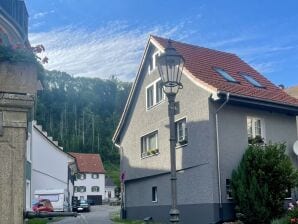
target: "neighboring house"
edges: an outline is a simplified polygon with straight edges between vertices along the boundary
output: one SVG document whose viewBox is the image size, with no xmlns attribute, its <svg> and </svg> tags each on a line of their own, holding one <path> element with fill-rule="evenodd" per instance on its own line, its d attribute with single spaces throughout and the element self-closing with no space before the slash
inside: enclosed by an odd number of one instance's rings
<svg viewBox="0 0 298 224">
<path fill-rule="evenodd" d="M 293 86 L 295 87 L 291 87 L 284 90 L 290 95 L 298 99 L 298 86 Z"/>
<path fill-rule="evenodd" d="M 31 180 L 29 183 L 29 178 L 27 178 L 26 185 L 31 185 L 31 199 L 35 199 L 34 196 L 34 192 L 38 190 L 61 190 L 66 192 L 65 199 L 66 205 L 70 207 L 71 205 L 71 199 L 73 195 L 74 185 L 74 176 L 77 171 L 77 167 L 76 162 L 74 157 L 67 153 L 63 151 L 63 148 L 58 146 L 58 141 L 53 141 L 52 137 L 47 136 L 47 132 L 43 131 L 41 126 L 36 124 L 36 121 L 33 121 L 29 127 L 29 131 L 27 145 L 27 172 L 32 174 L 26 176 L 31 176 Z M 26 204 L 28 208 L 30 202 L 28 202 L 29 196 L 28 198 L 29 189 L 26 188 Z"/>
<path fill-rule="evenodd" d="M 295 117 L 298 113 L 298 100 L 288 95 L 283 91 L 234 54 L 222 52 L 174 41 L 171 43 L 185 59 L 185 65 L 182 78 L 183 88 L 179 92 L 175 100 L 180 102 L 180 112 L 175 116 L 177 141 L 176 148 L 178 207 L 180 211 L 181 223 L 196 223 L 207 224 L 234 218 L 234 207 L 231 194 L 230 181 L 232 172 L 238 165 L 249 143 L 255 138 L 266 143 L 273 142 L 287 142 L 289 156 L 293 156 L 292 149 L 293 144 L 297 139 L 297 131 Z M 159 75 L 156 66 L 156 57 L 166 48 L 167 40 L 159 37 L 151 36 L 147 44 L 140 67 L 118 127 L 112 140 L 121 151 L 121 172 L 124 177 L 125 194 L 124 199 L 127 219 L 140 219 L 150 216 L 155 220 L 163 223 L 168 221 L 171 201 L 169 135 L 168 120 L 168 106 L 167 101 L 161 88 Z"/>
<path fill-rule="evenodd" d="M 298 99 L 298 86 L 293 86 L 295 87 L 291 87 L 284 90 L 290 95 Z M 298 127 L 298 117 L 296 117 L 297 123 L 297 129 Z"/>
<path fill-rule="evenodd" d="M 106 176 L 105 181 L 105 198 L 106 200 L 115 199 L 115 194 L 116 186 L 113 181 L 112 178 Z"/>
<path fill-rule="evenodd" d="M 78 165 L 78 173 L 76 177 L 75 183 L 74 194 L 79 200 L 89 200 L 98 205 L 102 204 L 102 202 L 105 198 L 105 172 L 103 164 L 101 158 L 99 154 L 72 153 L 69 153 L 75 157 Z"/>
</svg>

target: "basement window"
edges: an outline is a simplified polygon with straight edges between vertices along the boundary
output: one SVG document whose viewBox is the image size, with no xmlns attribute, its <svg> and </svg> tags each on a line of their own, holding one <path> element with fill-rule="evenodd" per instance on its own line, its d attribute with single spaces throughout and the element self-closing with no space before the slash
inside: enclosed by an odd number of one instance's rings
<svg viewBox="0 0 298 224">
<path fill-rule="evenodd" d="M 231 179 L 226 179 L 226 198 L 229 200 L 233 199 L 232 194 Z"/>
<path fill-rule="evenodd" d="M 152 202 L 157 202 L 158 198 L 157 200 L 157 187 L 155 186 L 153 187 L 152 188 Z"/>
<path fill-rule="evenodd" d="M 244 73 L 241 73 L 242 76 L 251 84 L 256 87 L 260 88 L 264 88 L 264 86 L 262 85 L 252 77 L 248 74 Z"/>
<path fill-rule="evenodd" d="M 230 82 L 238 82 L 229 74 L 223 69 L 222 68 L 214 67 L 213 69 L 221 76 L 225 79 Z"/>
</svg>

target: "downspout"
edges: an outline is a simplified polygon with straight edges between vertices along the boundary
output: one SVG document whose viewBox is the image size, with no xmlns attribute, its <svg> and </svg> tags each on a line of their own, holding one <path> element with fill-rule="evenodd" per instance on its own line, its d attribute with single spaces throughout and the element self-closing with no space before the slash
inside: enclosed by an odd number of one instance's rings
<svg viewBox="0 0 298 224">
<path fill-rule="evenodd" d="M 217 109 L 215 113 L 216 127 L 216 142 L 217 160 L 217 165 L 218 183 L 218 187 L 219 205 L 219 212 L 220 220 L 224 219 L 223 218 L 223 214 L 222 197 L 221 179 L 220 156 L 220 152 L 219 135 L 219 127 L 218 114 L 221 109 L 228 103 L 230 95 L 230 93 L 226 93 L 226 99 L 222 105 Z"/>
</svg>

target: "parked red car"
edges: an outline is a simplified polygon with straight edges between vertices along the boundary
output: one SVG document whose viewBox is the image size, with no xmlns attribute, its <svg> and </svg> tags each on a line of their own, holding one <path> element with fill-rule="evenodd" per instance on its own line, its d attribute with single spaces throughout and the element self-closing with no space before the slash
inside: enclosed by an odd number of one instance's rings
<svg viewBox="0 0 298 224">
<path fill-rule="evenodd" d="M 39 201 L 34 204 L 32 208 L 34 212 L 54 212 L 53 207 L 50 200 L 46 199 L 40 199 Z"/>
</svg>

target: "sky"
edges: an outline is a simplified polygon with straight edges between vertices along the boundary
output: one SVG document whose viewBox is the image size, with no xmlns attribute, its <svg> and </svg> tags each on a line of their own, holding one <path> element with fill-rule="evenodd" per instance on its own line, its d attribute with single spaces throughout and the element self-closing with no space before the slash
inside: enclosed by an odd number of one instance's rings
<svg viewBox="0 0 298 224">
<path fill-rule="evenodd" d="M 144 49 L 150 34 L 156 35 L 192 44 L 237 54 L 241 58 L 277 85 L 282 84 L 287 87 L 298 85 L 298 1 L 294 0 L 281 1 L 263 0 L 238 1 L 233 0 L 83 0 L 25 0 L 29 14 L 29 39 L 32 45 L 43 44 L 46 49 L 45 55 L 50 58 L 46 68 L 67 72 L 74 76 L 109 78 L 116 75 L 120 80 L 133 81 L 139 66 Z"/>
</svg>

